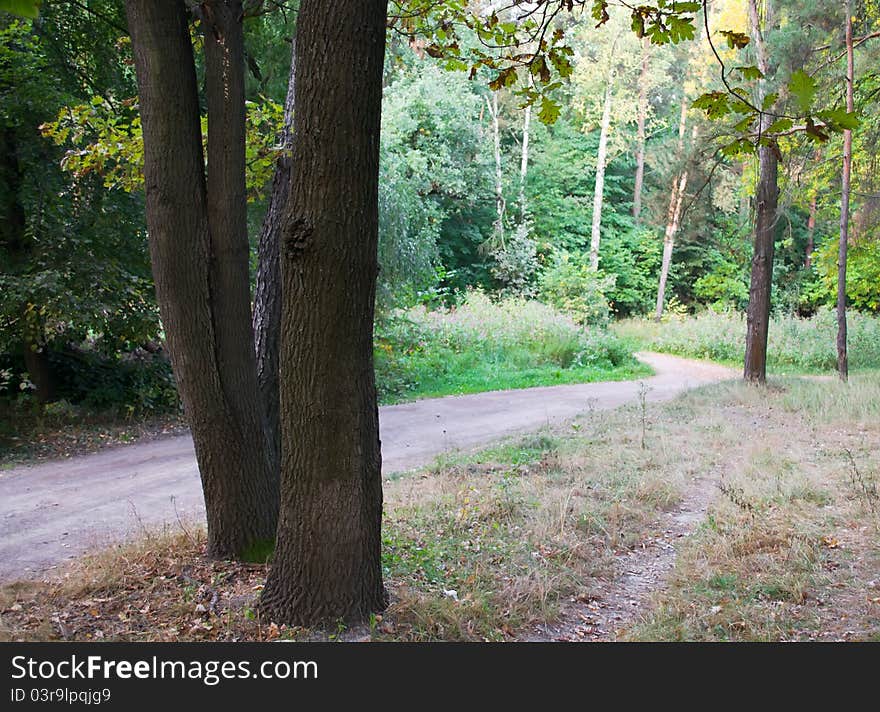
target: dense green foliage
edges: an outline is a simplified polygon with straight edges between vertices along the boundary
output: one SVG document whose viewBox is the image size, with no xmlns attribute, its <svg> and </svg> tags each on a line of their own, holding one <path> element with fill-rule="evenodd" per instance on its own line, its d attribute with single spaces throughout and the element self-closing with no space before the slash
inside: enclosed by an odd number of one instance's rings
<svg viewBox="0 0 880 712">
<path fill-rule="evenodd" d="M 666 310 L 675 314 L 713 312 L 694 321 L 697 346 L 680 351 L 736 361 L 742 349 L 736 315 L 747 307 L 755 177 L 754 109 L 728 92 L 703 32 L 698 3 L 623 11 L 606 3 L 578 3 L 554 20 L 542 46 L 533 35 L 535 17 L 494 17 L 482 5 L 409 0 L 393 3 L 385 70 L 381 154 L 377 364 L 385 398 L 597 377 L 602 368 L 615 374 L 624 362 L 610 356 L 578 365 L 569 350 L 492 344 L 443 331 L 475 310 L 505 335 L 510 327 L 488 315 L 514 309 L 546 339 L 535 319 L 579 325 L 574 353 L 588 353 L 582 339 L 601 340 L 601 328 L 613 320 L 647 314 L 654 309 L 672 186 L 686 170 L 688 178 L 666 292 Z M 148 349 L 160 348 L 163 336 L 155 303 L 143 217 L 139 115 L 122 2 L 97 0 L 87 4 L 46 2 L 34 21 L 0 12 L 0 210 L 0 391 L 7 400 L 33 395 L 38 377 L 25 355 L 37 354 L 52 375 L 52 398 L 139 413 L 177 407 L 167 393 L 168 364 L 144 369 L 143 383 L 126 370 Z M 842 127 L 856 129 L 848 291 L 852 309 L 880 311 L 880 241 L 877 192 L 878 40 L 857 46 L 856 116 L 841 113 L 841 8 L 838 4 L 772 0 L 776 25 L 768 37 L 773 83 L 787 116 L 775 123 L 783 163 L 772 298 L 778 324 L 802 324 L 788 314 L 817 315 L 816 329 L 803 327 L 812 354 L 799 360 L 771 353 L 786 344 L 771 334 L 770 364 L 825 369 L 833 344 L 827 308 L 835 303 Z M 287 82 L 296 3 L 244 19 L 247 57 L 249 228 L 256 267 L 256 240 L 266 203 Z M 722 2 L 711 5 L 706 17 L 729 84 L 744 98 L 754 97 L 759 78 L 743 2 Z M 599 269 L 593 272 L 588 261 L 602 117 L 605 96 L 611 100 L 600 226 Z M 645 169 L 639 218 L 633 216 L 640 95 L 643 99 Z M 873 0 L 855 2 L 857 37 L 876 32 L 880 14 Z M 856 316 L 850 338 L 853 365 L 873 363 L 868 342 Z M 671 320 L 659 327 L 671 345 L 684 338 Z M 808 115 L 826 124 L 806 133 L 794 124 Z M 204 28 L 194 18 L 191 32 L 197 46 Z M 95 379 L 70 364 L 88 362 Z M 651 44 L 633 34 L 641 25 Z"/>
</svg>

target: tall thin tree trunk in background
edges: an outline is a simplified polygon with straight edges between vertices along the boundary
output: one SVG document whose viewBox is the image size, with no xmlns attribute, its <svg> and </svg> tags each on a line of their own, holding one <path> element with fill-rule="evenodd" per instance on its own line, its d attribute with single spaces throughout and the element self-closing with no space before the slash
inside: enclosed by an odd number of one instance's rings
<svg viewBox="0 0 880 712">
<path fill-rule="evenodd" d="M 684 193 L 686 189 L 688 178 L 687 168 L 683 167 L 681 173 L 673 179 L 664 238 L 664 245 L 655 311 L 655 321 L 659 322 L 662 317 L 665 300 L 665 291 L 673 253 L 675 236 L 678 230 Z M 684 155 L 684 136 L 686 128 L 688 101 L 685 96 L 681 106 L 676 160 L 681 161 Z M 696 125 L 693 132 L 696 136 Z"/>
<path fill-rule="evenodd" d="M 852 131 L 846 128 L 844 135 L 840 229 L 838 263 L 837 308 L 838 331 L 837 336 L 837 363 L 840 380 L 848 381 L 847 326 L 846 303 L 847 297 L 846 282 L 849 214 L 852 150 Z M 854 112 L 854 55 L 851 0 L 845 2 L 846 18 L 845 38 L 847 55 L 846 98 L 847 112 Z"/>
<path fill-rule="evenodd" d="M 297 375 L 281 380 L 282 448 L 282 501 L 276 549 L 260 603 L 265 618 L 281 623 L 312 625 L 338 620 L 359 621 L 388 605 L 381 568 L 382 485 L 377 399 L 373 363 L 373 319 L 377 275 L 379 143 L 387 0 L 344 0 L 331 7 L 319 0 L 302 0 L 297 18 L 295 112 L 297 131 L 293 149 L 291 191 L 283 233 L 281 259 L 283 283 L 281 373 Z"/>
<path fill-rule="evenodd" d="M 755 206 L 756 212 L 753 255 L 752 260 L 744 364 L 744 380 L 763 384 L 766 380 L 766 366 L 773 269 L 774 238 L 777 219 L 778 185 L 778 148 L 775 144 L 769 146 L 761 145 L 758 150 L 759 174 Z M 758 67 L 766 78 L 770 73 L 769 60 L 757 8 L 757 0 L 749 0 L 749 16 L 752 36 L 755 43 Z M 760 80 L 758 104 L 760 107 L 766 94 L 765 80 Z M 762 133 L 772 121 L 768 115 L 762 115 L 760 121 Z M 771 0 L 766 0 L 766 24 L 770 26 Z"/>
<path fill-rule="evenodd" d="M 279 353 L 282 292 L 280 261 L 280 237 L 290 190 L 291 158 L 293 135 L 293 111 L 295 76 L 295 52 L 292 51 L 291 65 L 284 114 L 283 126 L 278 139 L 280 154 L 276 163 L 269 203 L 260 233 L 258 247 L 258 268 L 256 279 L 253 319 L 255 341 L 257 376 L 263 425 L 267 442 L 269 467 L 274 488 L 280 488 L 280 449 Z"/>
<path fill-rule="evenodd" d="M 655 321 L 661 321 L 665 300 L 665 292 L 674 246 L 675 237 L 678 231 L 682 205 L 688 179 L 688 172 L 685 168 L 678 178 L 678 182 L 674 184 L 672 189 L 666 229 L 664 236 L 664 246 L 655 312 Z"/>
<path fill-rule="evenodd" d="M 807 242 L 805 250 L 805 258 L 804 265 L 805 269 L 811 269 L 812 257 L 815 245 L 815 232 L 817 213 L 817 196 L 814 192 L 810 201 L 807 228 Z"/>
<path fill-rule="evenodd" d="M 598 270 L 599 262 L 599 254 L 601 235 L 601 221 L 604 193 L 604 181 L 607 158 L 607 144 L 610 127 L 612 103 L 612 87 L 614 74 L 613 69 L 609 71 L 609 76 L 603 103 L 603 110 L 600 127 L 600 134 L 596 165 L 596 174 L 594 192 L 590 247 L 590 266 L 593 271 Z"/>
<path fill-rule="evenodd" d="M 503 195 L 503 179 L 500 137 L 498 97 L 496 92 L 492 92 L 491 98 L 486 99 L 493 128 L 493 147 L 495 166 L 495 181 L 496 221 L 494 226 L 497 240 L 502 246 L 504 242 L 503 220 L 505 209 L 505 201 Z"/>
<path fill-rule="evenodd" d="M 637 225 L 640 221 L 641 205 L 644 177 L 646 140 L 647 96 L 647 87 L 649 71 L 649 39 L 644 37 L 641 50 L 641 67 L 639 79 L 639 92 L 637 112 L 637 131 L 636 166 L 632 214 Z"/>
<path fill-rule="evenodd" d="M 271 490 L 257 403 L 256 378 L 247 268 L 248 251 L 243 216 L 236 213 L 243 206 L 243 73 L 241 43 L 241 3 L 210 3 L 213 18 L 206 43 L 207 99 L 211 114 L 210 180 L 213 196 L 209 196 L 206 182 L 195 67 L 185 5 L 179 0 L 126 0 L 126 8 L 138 81 L 144 141 L 144 168 L 147 224 L 156 292 L 178 388 L 192 432 L 207 510 L 209 556 L 244 556 L 274 539 L 278 498 Z"/>
<path fill-rule="evenodd" d="M 532 112 L 531 105 L 527 105 L 524 110 L 521 150 L 521 155 L 519 191 L 519 202 L 520 222 L 524 222 L 527 214 L 526 195 L 526 182 L 528 170 L 530 130 L 531 114 Z"/>
</svg>

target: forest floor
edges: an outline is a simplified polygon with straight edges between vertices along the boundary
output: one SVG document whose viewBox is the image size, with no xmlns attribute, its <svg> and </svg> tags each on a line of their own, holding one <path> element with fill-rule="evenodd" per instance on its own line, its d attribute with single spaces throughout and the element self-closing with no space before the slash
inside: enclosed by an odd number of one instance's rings
<svg viewBox="0 0 880 712">
<path fill-rule="evenodd" d="M 393 602 L 366 627 L 315 632 L 261 622 L 255 606 L 265 575 L 265 566 L 206 561 L 201 555 L 204 533 L 185 524 L 68 564 L 46 580 L 9 583 L 0 590 L 0 638 L 20 640 L 253 640 L 329 638 L 355 640 L 880 640 L 880 377 L 857 376 L 850 385 L 794 378 L 773 380 L 765 390 L 730 382 L 704 386 L 663 403 L 637 396 L 612 411 L 596 407 L 474 454 L 447 452 L 426 469 L 385 476 L 384 572 Z"/>
<path fill-rule="evenodd" d="M 205 521 L 200 483 L 191 437 L 187 435 L 131 444 L 88 455 L 0 471 L 0 580 L 38 575 L 80 554 L 160 530 L 180 530 L 181 524 Z M 670 356 L 647 354 L 641 356 L 657 373 L 641 381 L 597 383 L 494 392 L 427 400 L 379 408 L 384 470 L 385 476 L 429 464 L 437 455 L 471 450 L 514 433 L 531 431 L 557 423 L 591 409 L 612 408 L 638 399 L 641 392 L 647 401 L 668 399 L 689 388 L 728 376 L 727 369 Z"/>
</svg>

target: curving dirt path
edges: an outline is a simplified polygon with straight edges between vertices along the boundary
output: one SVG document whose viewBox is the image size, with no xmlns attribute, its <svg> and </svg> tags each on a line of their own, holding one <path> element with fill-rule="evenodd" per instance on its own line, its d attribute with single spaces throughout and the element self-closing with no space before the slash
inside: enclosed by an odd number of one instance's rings
<svg viewBox="0 0 880 712">
<path fill-rule="evenodd" d="M 0 472 L 0 580 L 36 577 L 89 550 L 165 528 L 175 529 L 187 522 L 202 521 L 204 514 L 200 484 L 191 437 L 177 436 L 166 439 L 129 445 L 89 455 Z M 731 368 L 654 353 L 643 353 L 637 356 L 654 368 L 656 375 L 642 380 L 545 387 L 439 398 L 380 408 L 380 422 L 384 474 L 425 466 L 436 456 L 448 451 L 473 449 L 515 433 L 533 431 L 551 423 L 569 419 L 588 409 L 610 409 L 635 400 L 644 384 L 649 401 L 668 400 L 687 389 L 734 376 Z"/>
</svg>

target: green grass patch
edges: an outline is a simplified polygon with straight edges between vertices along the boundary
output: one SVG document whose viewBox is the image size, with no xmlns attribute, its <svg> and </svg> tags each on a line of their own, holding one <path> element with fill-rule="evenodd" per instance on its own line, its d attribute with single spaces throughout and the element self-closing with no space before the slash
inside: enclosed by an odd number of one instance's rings
<svg viewBox="0 0 880 712">
<path fill-rule="evenodd" d="M 474 292 L 458 307 L 431 311 L 419 307 L 390 314 L 377 323 L 375 357 L 377 384 L 382 403 L 397 403 L 422 398 L 542 386 L 638 378 L 651 374 L 650 368 L 635 359 L 626 342 L 606 330 L 580 326 L 570 318 L 539 302 L 520 299 L 492 300 L 478 292 Z"/>
<path fill-rule="evenodd" d="M 743 360 L 746 328 L 745 315 L 734 312 L 717 313 L 708 311 L 695 316 L 671 316 L 660 323 L 645 319 L 632 319 L 619 322 L 612 328 L 616 335 L 637 345 L 641 348 L 714 361 L 739 367 Z M 836 370 L 836 336 L 837 328 L 835 311 L 822 308 L 814 317 L 774 316 L 771 320 L 768 339 L 767 367 L 770 372 L 780 375 L 795 373 L 827 373 Z M 850 369 L 863 370 L 880 369 L 880 317 L 853 312 L 848 315 L 848 339 Z"/>
</svg>

